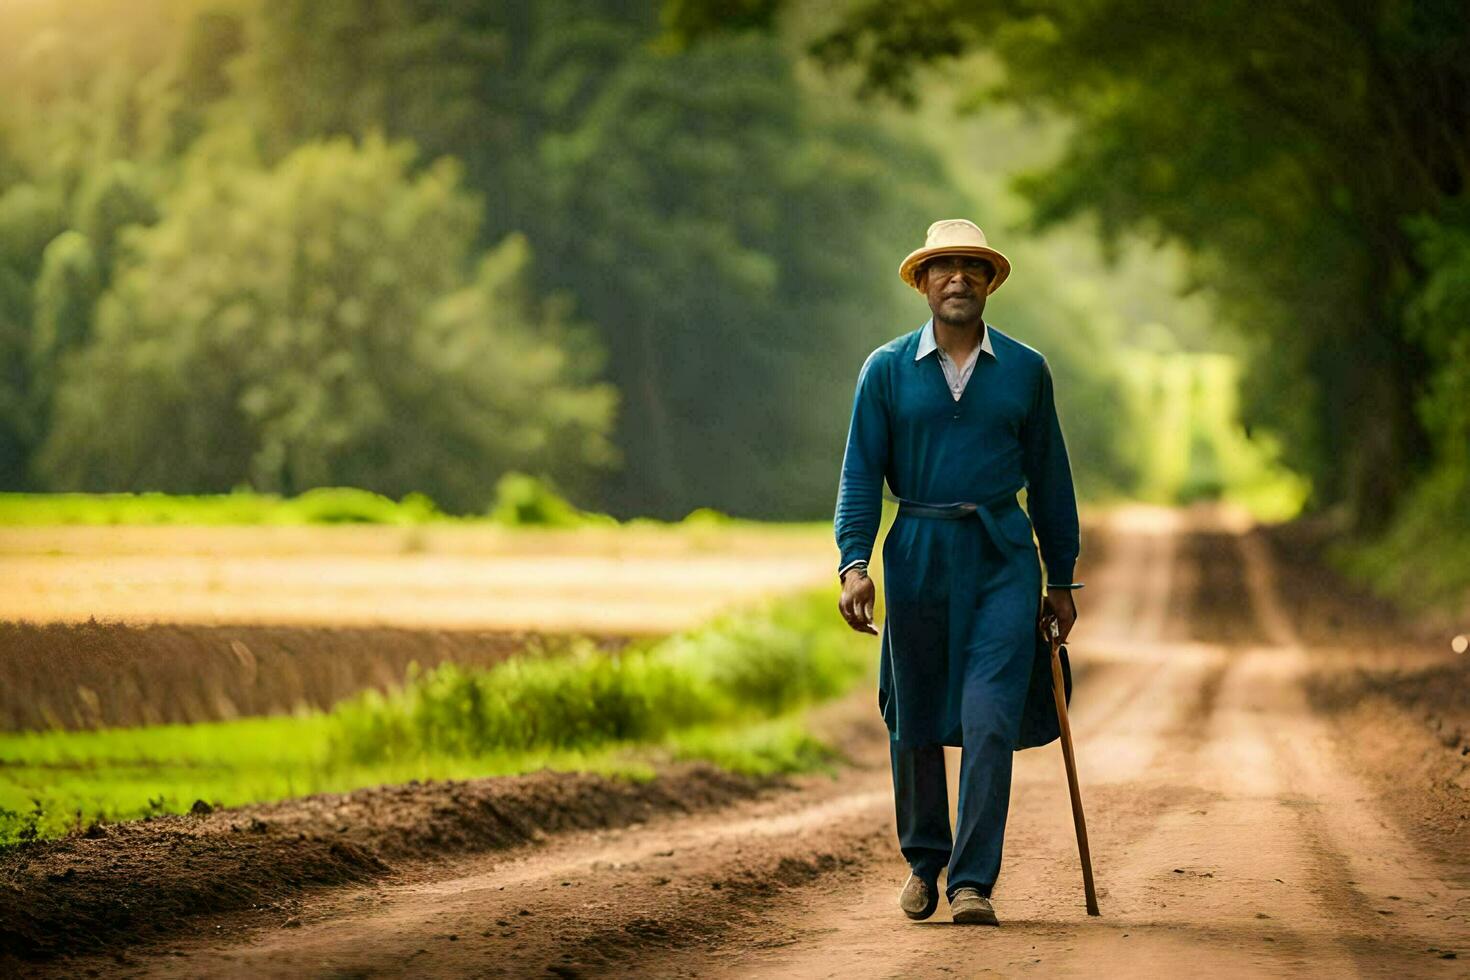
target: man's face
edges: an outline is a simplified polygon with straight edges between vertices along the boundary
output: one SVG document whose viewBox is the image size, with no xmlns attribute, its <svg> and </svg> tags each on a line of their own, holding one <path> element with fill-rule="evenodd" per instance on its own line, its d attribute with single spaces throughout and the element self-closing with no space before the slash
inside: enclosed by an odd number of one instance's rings
<svg viewBox="0 0 1470 980">
<path fill-rule="evenodd" d="M 986 259 L 961 255 L 941 255 L 926 262 L 922 267 L 921 280 L 931 309 L 936 319 L 952 324 L 970 324 L 982 317 L 993 267 Z"/>
</svg>

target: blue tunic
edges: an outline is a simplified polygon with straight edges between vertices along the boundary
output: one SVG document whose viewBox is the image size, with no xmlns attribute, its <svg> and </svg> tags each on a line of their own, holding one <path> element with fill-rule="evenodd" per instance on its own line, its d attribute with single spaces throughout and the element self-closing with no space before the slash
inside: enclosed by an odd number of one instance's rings
<svg viewBox="0 0 1470 980">
<path fill-rule="evenodd" d="M 883 552 L 886 615 L 882 639 L 879 704 L 894 740 L 906 744 L 962 744 L 962 699 L 971 656 L 993 645 L 984 641 L 989 624 L 976 617 L 998 586 L 997 576 L 1013 578 L 1015 588 L 1030 589 L 1039 609 L 1039 581 L 1026 582 L 1027 554 L 1034 569 L 1033 525 L 1050 583 L 1070 583 L 1079 549 L 1079 528 L 1069 462 L 1056 410 L 1050 369 L 1041 353 L 988 325 L 994 357 L 980 357 L 959 401 L 953 399 L 937 356 L 915 357 L 923 327 L 881 346 L 866 359 L 858 380 L 836 506 L 835 528 L 841 566 L 870 557 L 880 523 L 884 481 L 898 498 L 930 504 L 985 503 L 980 520 L 898 519 L 886 538 Z M 1030 676 L 1014 664 L 1005 671 L 1021 687 L 1010 700 L 1020 705 Z M 1033 615 L 1015 642 L 1033 646 Z M 1022 511 L 1015 494 L 1027 489 L 1027 511 Z M 1003 628 L 1014 633 L 1013 614 Z"/>
</svg>

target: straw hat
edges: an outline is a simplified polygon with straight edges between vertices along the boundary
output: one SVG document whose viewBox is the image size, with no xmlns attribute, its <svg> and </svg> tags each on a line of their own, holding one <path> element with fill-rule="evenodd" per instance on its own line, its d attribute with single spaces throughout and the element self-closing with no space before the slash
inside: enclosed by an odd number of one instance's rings
<svg viewBox="0 0 1470 980">
<path fill-rule="evenodd" d="M 1011 268 L 1009 260 L 1000 252 L 988 246 L 983 230 L 966 219 L 944 219 L 933 223 L 928 230 L 924 246 L 908 255 L 900 265 L 899 274 L 904 281 L 919 291 L 924 292 L 918 280 L 920 266 L 928 259 L 941 255 L 969 255 L 987 258 L 995 266 L 995 275 L 989 284 L 986 295 L 994 292 L 1008 276 Z"/>
</svg>

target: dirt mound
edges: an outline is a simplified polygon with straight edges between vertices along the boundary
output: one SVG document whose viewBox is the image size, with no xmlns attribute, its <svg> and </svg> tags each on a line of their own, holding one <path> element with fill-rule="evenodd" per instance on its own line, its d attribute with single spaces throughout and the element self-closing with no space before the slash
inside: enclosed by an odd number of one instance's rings
<svg viewBox="0 0 1470 980">
<path fill-rule="evenodd" d="M 399 862 L 439 855 L 510 848 L 562 831 L 627 826 L 663 812 L 693 812 L 753 796 L 779 781 L 749 779 L 701 765 L 676 767 L 645 783 L 589 774 L 540 773 L 510 778 L 422 783 L 322 795 L 270 805 L 195 814 L 93 828 L 81 835 L 18 846 L 0 854 L 0 963 L 43 959 L 133 944 L 170 934 L 198 915 L 274 907 L 309 888 L 363 881 L 389 874 Z"/>
<path fill-rule="evenodd" d="M 1407 835 L 1425 850 L 1458 867 L 1470 868 L 1470 658 L 1437 666 L 1380 670 L 1320 671 L 1306 685 L 1313 707 L 1331 716 L 1350 749 L 1355 765 L 1393 805 L 1394 813 Z"/>
<path fill-rule="evenodd" d="M 567 638 L 538 633 L 420 629 L 251 626 L 141 625 L 95 621 L 76 624 L 0 623 L 0 666 L 7 681 L 0 689 L 0 730 L 78 729 L 212 721 L 292 711 L 299 706 L 323 709 L 367 687 L 383 690 L 402 681 L 411 662 L 426 668 L 448 661 L 483 667 L 530 648 L 557 649 Z M 601 648 L 616 649 L 628 642 L 622 637 L 604 636 L 593 639 Z"/>
<path fill-rule="evenodd" d="M 715 859 L 734 868 L 702 868 L 696 861 L 685 861 L 677 872 L 679 878 L 654 887 L 653 892 L 672 889 L 678 900 L 649 903 L 640 914 L 637 905 L 590 916 L 574 905 L 562 911 L 562 925 L 552 941 L 545 935 L 520 935 L 511 968 L 503 976 L 535 975 L 537 961 L 552 960 L 545 974 L 566 977 L 689 975 L 652 967 L 659 956 L 711 946 L 733 930 L 760 932 L 760 915 L 770 905 L 820 880 L 841 880 L 841 876 L 858 874 L 887 853 L 887 827 L 838 822 L 827 826 L 821 839 L 771 841 L 767 850 L 754 850 L 734 858 L 724 854 Z M 780 850 L 793 845 L 807 849 L 805 854 L 780 854 Z"/>
<path fill-rule="evenodd" d="M 1266 541 L 1278 571 L 1279 596 L 1303 642 L 1315 645 L 1349 643 L 1355 646 L 1401 645 L 1407 642 L 1448 642 L 1431 617 L 1409 614 L 1333 569 L 1327 558 L 1327 550 L 1342 532 L 1330 518 L 1312 518 L 1258 528 L 1255 532 Z"/>
</svg>

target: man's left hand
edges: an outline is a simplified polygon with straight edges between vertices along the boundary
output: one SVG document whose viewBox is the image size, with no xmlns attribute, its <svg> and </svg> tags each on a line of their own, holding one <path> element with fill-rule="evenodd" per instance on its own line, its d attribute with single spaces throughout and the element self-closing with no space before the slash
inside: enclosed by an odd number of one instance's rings
<svg viewBox="0 0 1470 980">
<path fill-rule="evenodd" d="M 1049 616 L 1054 617 L 1057 621 L 1061 641 L 1065 642 L 1078 616 L 1071 590 L 1050 590 L 1043 599 L 1044 617 Z"/>
</svg>

